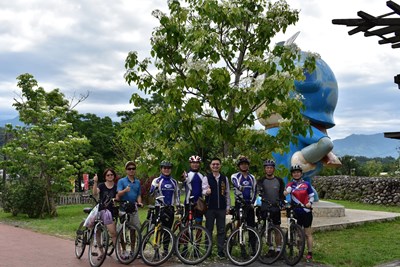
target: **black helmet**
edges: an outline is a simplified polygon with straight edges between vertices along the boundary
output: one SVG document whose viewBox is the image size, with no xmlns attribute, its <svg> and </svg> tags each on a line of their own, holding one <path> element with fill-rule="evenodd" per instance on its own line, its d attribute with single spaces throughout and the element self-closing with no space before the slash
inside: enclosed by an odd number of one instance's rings
<svg viewBox="0 0 400 267">
<path fill-rule="evenodd" d="M 303 171 L 301 166 L 299 165 L 293 165 L 292 167 L 291 165 L 290 172 L 298 171 L 302 171 L 301 172 Z"/>
<path fill-rule="evenodd" d="M 264 161 L 263 165 L 266 166 L 270 166 L 275 167 L 275 162 L 273 160 L 269 159 L 268 159 Z"/>
<path fill-rule="evenodd" d="M 166 161 L 162 161 L 160 165 L 160 167 L 171 167 L 172 169 L 173 165 L 171 162 Z"/>
<path fill-rule="evenodd" d="M 250 160 L 246 157 L 244 156 L 240 156 L 238 160 L 237 159 L 237 163 L 238 167 L 241 163 L 245 163 L 250 164 Z"/>
</svg>

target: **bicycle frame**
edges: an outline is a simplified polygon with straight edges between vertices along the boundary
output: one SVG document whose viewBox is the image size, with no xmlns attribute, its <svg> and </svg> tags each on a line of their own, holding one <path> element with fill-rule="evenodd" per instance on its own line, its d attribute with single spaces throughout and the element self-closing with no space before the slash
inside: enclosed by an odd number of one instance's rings
<svg viewBox="0 0 400 267">
<path fill-rule="evenodd" d="M 235 201 L 239 201 L 239 215 L 237 219 L 237 223 L 239 226 L 239 241 L 240 245 L 244 245 L 245 243 L 244 239 L 244 235 L 242 234 L 244 226 L 245 228 L 247 224 L 245 219 L 244 216 L 243 211 L 244 205 L 245 205 L 243 200 L 238 199 Z"/>
<path fill-rule="evenodd" d="M 293 224 L 297 224 L 297 220 L 294 216 L 294 210 L 291 208 L 287 208 L 287 212 L 289 212 L 289 214 L 287 214 L 287 227 L 288 235 L 290 238 L 291 234 L 291 229 L 290 225 Z"/>
<path fill-rule="evenodd" d="M 159 243 L 160 236 L 159 231 L 162 226 L 161 217 L 161 212 L 164 207 L 164 203 L 161 199 L 164 197 L 158 198 L 156 198 L 156 200 L 159 205 L 159 209 L 158 212 L 155 208 L 155 214 L 154 214 L 156 217 L 154 225 L 154 230 L 155 234 L 152 243 L 153 246 L 157 246 L 161 245 Z M 149 227 L 149 231 L 151 226 L 153 221 L 151 221 Z"/>
</svg>

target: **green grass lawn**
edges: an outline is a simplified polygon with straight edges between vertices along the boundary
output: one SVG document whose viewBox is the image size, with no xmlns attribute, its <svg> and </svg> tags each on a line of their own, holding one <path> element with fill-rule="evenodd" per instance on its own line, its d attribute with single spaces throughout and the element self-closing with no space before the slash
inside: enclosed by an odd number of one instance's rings
<svg viewBox="0 0 400 267">
<path fill-rule="evenodd" d="M 314 258 L 316 262 L 327 264 L 333 266 L 361 266 L 359 267 L 375 266 L 382 263 L 400 259 L 400 219 L 386 222 L 369 223 L 340 230 L 317 232 L 314 235 Z M 76 228 L 81 220 L 86 217 L 82 210 L 88 205 L 70 205 L 58 207 L 58 217 L 54 218 L 36 219 L 30 219 L 24 215 L 19 215 L 14 218 L 11 214 L 0 211 L 0 221 L 5 223 L 17 225 L 21 227 L 31 229 L 35 231 L 70 239 L 73 239 Z M 400 213 L 400 207 L 394 206 L 381 206 L 364 204 L 345 201 L 327 200 L 343 205 L 347 208 L 356 209 L 396 212 Z M 145 220 L 147 212 L 146 208 L 138 210 L 142 222 Z"/>
</svg>

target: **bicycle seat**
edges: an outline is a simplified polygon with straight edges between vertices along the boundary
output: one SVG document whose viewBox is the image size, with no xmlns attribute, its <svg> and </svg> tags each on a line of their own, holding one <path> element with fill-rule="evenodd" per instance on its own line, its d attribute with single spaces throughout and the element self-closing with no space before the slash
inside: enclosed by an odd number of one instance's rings
<svg viewBox="0 0 400 267">
<path fill-rule="evenodd" d="M 165 196 L 159 196 L 155 199 L 156 201 L 156 202 L 163 205 L 164 204 L 164 200 Z"/>
<path fill-rule="evenodd" d="M 83 212 L 89 214 L 91 212 L 92 208 L 90 207 L 85 207 L 83 210 Z"/>
<path fill-rule="evenodd" d="M 155 209 L 155 206 L 153 205 L 148 205 L 148 208 L 151 209 Z"/>
</svg>

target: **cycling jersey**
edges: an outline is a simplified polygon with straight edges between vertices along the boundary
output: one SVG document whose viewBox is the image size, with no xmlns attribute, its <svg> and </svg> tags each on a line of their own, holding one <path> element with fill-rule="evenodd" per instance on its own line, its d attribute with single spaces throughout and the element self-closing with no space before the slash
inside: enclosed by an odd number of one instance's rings
<svg viewBox="0 0 400 267">
<path fill-rule="evenodd" d="M 305 205 L 310 202 L 311 204 L 314 200 L 314 192 L 309 182 L 305 181 L 301 179 L 301 180 L 297 182 L 298 181 L 292 180 L 292 181 L 288 183 L 287 188 L 290 187 L 292 188 L 291 195 L 291 199 L 293 203 Z M 311 210 L 307 208 L 303 207 L 305 208 L 295 208 L 295 212 L 303 213 L 306 212 L 306 213 L 311 212 Z"/>
<path fill-rule="evenodd" d="M 155 195 L 155 197 L 162 196 L 164 196 L 164 204 L 167 205 L 179 205 L 179 196 L 180 198 L 179 191 L 177 181 L 170 176 L 161 175 L 160 177 L 155 178 L 152 182 L 150 190 L 150 195 L 156 194 Z"/>
<path fill-rule="evenodd" d="M 231 176 L 231 181 L 233 185 L 235 195 L 243 198 L 247 204 L 253 204 L 256 198 L 256 182 L 254 176 L 248 173 L 247 177 L 246 177 L 240 172 L 236 173 Z"/>
<path fill-rule="evenodd" d="M 185 189 L 186 195 L 185 199 L 184 204 L 189 204 L 189 200 L 190 196 L 194 196 L 193 202 L 196 203 L 196 202 L 200 196 L 206 195 L 206 190 L 207 190 L 209 186 L 207 178 L 200 173 L 196 171 L 190 170 L 187 174 L 185 181 Z"/>
</svg>

